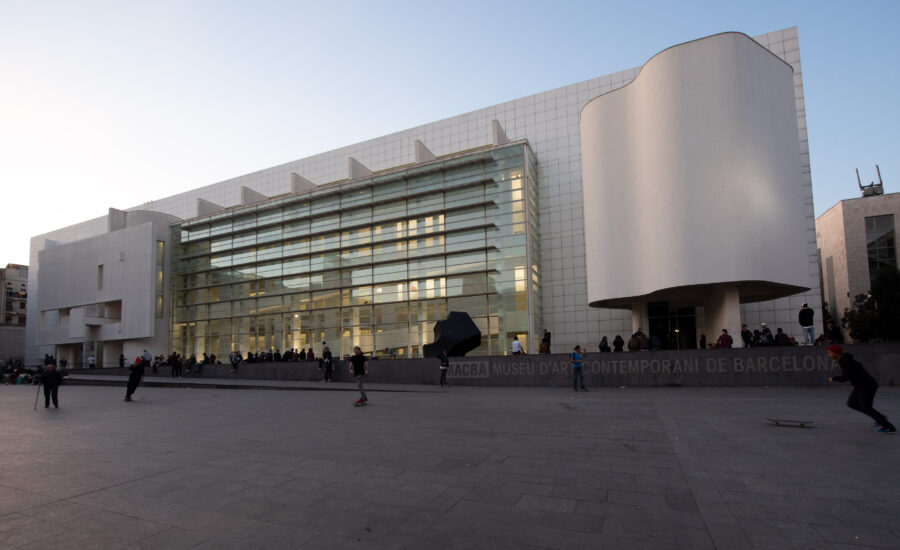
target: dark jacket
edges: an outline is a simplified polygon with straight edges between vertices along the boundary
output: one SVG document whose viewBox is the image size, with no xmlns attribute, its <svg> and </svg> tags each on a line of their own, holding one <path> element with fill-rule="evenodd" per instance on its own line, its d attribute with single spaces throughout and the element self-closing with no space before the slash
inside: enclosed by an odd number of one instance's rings
<svg viewBox="0 0 900 550">
<path fill-rule="evenodd" d="M 803 327 L 813 326 L 814 311 L 810 308 L 806 308 L 799 311 L 799 324 Z"/>
<path fill-rule="evenodd" d="M 143 362 L 137 362 L 129 367 L 129 380 L 140 380 L 144 375 L 144 366 Z"/>
<path fill-rule="evenodd" d="M 832 379 L 837 382 L 842 382 L 849 381 L 854 388 L 869 390 L 876 390 L 879 386 L 877 382 L 865 369 L 862 364 L 855 360 L 852 354 L 848 353 L 844 353 L 838 363 L 842 371 L 841 376 L 833 376 Z"/>
<path fill-rule="evenodd" d="M 40 383 L 46 387 L 51 389 L 57 387 L 61 384 L 62 380 L 62 376 L 60 372 L 54 369 L 53 371 L 48 370 L 44 372 L 41 376 Z"/>
<path fill-rule="evenodd" d="M 624 341 L 621 337 L 622 336 L 617 335 L 614 340 L 613 342 L 614 352 L 621 352 L 623 351 Z"/>
</svg>

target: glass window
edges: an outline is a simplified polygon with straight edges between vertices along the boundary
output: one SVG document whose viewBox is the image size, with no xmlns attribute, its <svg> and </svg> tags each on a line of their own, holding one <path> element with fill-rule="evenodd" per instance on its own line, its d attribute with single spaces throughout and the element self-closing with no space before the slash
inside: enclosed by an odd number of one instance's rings
<svg viewBox="0 0 900 550">
<path fill-rule="evenodd" d="M 444 207 L 444 200 L 443 193 L 437 192 L 437 193 L 414 197 L 407 200 L 408 215 L 414 215 L 422 213 L 429 212 L 436 210 L 442 210 Z"/>
<path fill-rule="evenodd" d="M 379 221 L 402 217 L 406 215 L 406 201 L 402 200 L 399 200 L 377 205 L 373 208 L 373 221 Z"/>
<path fill-rule="evenodd" d="M 303 237 L 308 235 L 310 230 L 309 227 L 309 220 L 305 220 L 301 221 L 297 221 L 283 224 L 283 237 L 287 239 L 298 237 Z"/>
<path fill-rule="evenodd" d="M 280 208 L 268 208 L 258 212 L 257 215 L 257 225 L 260 226 L 276 222 L 280 222 L 282 219 L 282 212 Z"/>
<path fill-rule="evenodd" d="M 295 240 L 283 242 L 283 253 L 285 257 L 291 257 L 304 254 L 308 254 L 310 251 L 310 243 L 309 239 L 295 239 Z"/>
<path fill-rule="evenodd" d="M 372 268 L 373 282 L 380 283 L 390 281 L 406 279 L 407 277 L 407 266 L 406 262 L 398 262 L 396 263 L 377 265 Z"/>
<path fill-rule="evenodd" d="M 893 214 L 866 217 L 865 222 L 870 282 L 874 280 L 882 266 L 897 267 L 895 234 Z"/>
<path fill-rule="evenodd" d="M 310 229 L 311 233 L 315 233 L 338 229 L 340 226 L 340 214 L 336 213 L 330 214 L 317 214 L 313 215 L 310 225 Z"/>
<path fill-rule="evenodd" d="M 285 221 L 302 217 L 308 216 L 310 212 L 310 207 L 309 202 L 296 202 L 285 206 L 283 212 L 283 218 Z"/>
<path fill-rule="evenodd" d="M 359 205 L 365 205 L 371 202 L 372 198 L 372 191 L 370 187 L 366 186 L 361 188 L 345 191 L 341 196 L 341 208 L 346 208 Z"/>
<path fill-rule="evenodd" d="M 371 243 L 372 237 L 372 227 L 362 227 L 343 231 L 341 238 L 341 246 L 346 247 L 355 246 L 361 244 L 366 244 Z"/>
</svg>

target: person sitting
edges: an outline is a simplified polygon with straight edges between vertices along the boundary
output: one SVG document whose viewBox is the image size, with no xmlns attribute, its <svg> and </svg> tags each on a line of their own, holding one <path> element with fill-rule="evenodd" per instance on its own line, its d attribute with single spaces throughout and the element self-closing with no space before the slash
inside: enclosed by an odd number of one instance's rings
<svg viewBox="0 0 900 550">
<path fill-rule="evenodd" d="M 793 346 L 791 339 L 787 334 L 783 332 L 782 328 L 776 328 L 776 334 L 774 338 L 774 346 Z"/>
</svg>

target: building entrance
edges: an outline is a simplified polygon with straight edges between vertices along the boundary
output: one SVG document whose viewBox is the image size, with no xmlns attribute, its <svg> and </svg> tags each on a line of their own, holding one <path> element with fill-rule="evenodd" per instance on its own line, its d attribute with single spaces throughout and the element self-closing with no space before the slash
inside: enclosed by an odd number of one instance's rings
<svg viewBox="0 0 900 550">
<path fill-rule="evenodd" d="M 662 348 L 669 349 L 695 349 L 697 345 L 696 312 L 694 307 L 670 308 L 669 302 L 652 302 L 648 304 L 649 331 L 648 335 L 652 341 L 657 340 Z"/>
</svg>

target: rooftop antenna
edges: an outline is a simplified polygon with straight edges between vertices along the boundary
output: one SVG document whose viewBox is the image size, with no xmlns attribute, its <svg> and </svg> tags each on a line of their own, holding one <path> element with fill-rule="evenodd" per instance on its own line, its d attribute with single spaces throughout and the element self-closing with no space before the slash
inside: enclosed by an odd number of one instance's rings
<svg viewBox="0 0 900 550">
<path fill-rule="evenodd" d="M 881 177 L 879 165 L 876 165 L 876 170 L 878 174 L 879 183 L 877 185 L 873 182 L 866 186 L 862 186 L 858 168 L 856 172 L 859 188 L 863 197 L 881 195 L 883 195 L 883 183 Z"/>
</svg>

